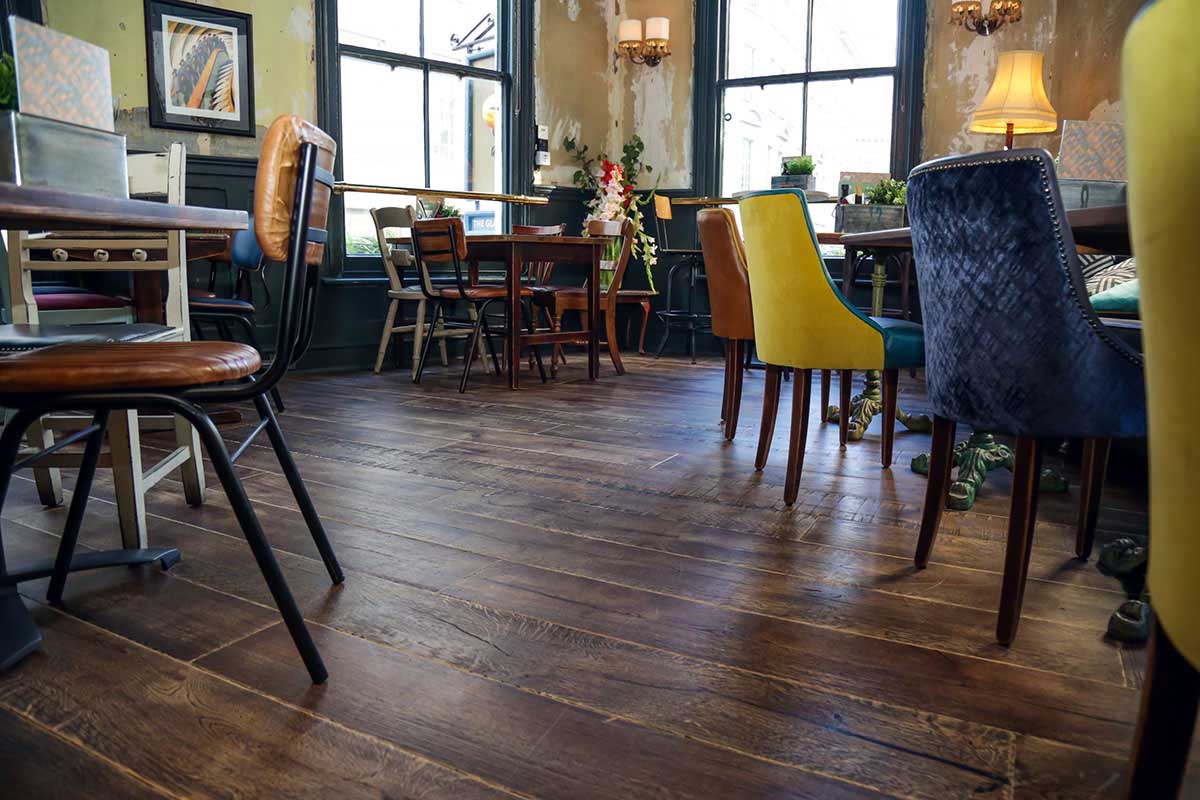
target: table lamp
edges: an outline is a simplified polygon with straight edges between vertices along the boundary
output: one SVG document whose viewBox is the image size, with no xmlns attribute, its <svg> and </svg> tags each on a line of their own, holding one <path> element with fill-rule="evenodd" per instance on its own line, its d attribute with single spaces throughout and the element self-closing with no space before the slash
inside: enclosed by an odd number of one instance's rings
<svg viewBox="0 0 1200 800">
<path fill-rule="evenodd" d="M 1054 132 L 1057 127 L 1057 114 L 1047 96 L 1043 81 L 1043 53 L 1035 51 L 1009 51 L 1000 53 L 994 81 L 983 101 L 974 113 L 969 129 L 974 132 L 1004 134 L 1006 138 L 1005 149 L 1012 149 L 1014 134 Z"/>
</svg>

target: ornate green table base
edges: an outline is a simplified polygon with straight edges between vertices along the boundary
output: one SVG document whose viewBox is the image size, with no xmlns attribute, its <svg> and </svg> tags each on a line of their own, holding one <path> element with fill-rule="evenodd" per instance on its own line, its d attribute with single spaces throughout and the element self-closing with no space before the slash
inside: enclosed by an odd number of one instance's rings
<svg viewBox="0 0 1200 800">
<path fill-rule="evenodd" d="M 861 440 L 875 416 L 882 412 L 881 372 L 876 370 L 866 371 L 863 392 L 853 397 L 851 401 L 847 438 L 852 441 Z M 910 414 L 898 408 L 897 419 L 911 432 L 926 433 L 932 431 L 932 422 L 928 416 Z M 840 407 L 831 404 L 826 410 L 826 421 L 837 424 L 840 420 Z"/>
<path fill-rule="evenodd" d="M 991 433 L 977 432 L 956 446 L 954 452 L 954 463 L 958 468 L 957 479 L 952 482 L 948 492 L 947 507 L 953 510 L 965 511 L 970 509 L 989 472 L 1001 467 L 1012 470 L 1015 456 L 1009 447 L 995 440 Z M 1040 479 L 1040 491 L 1055 493 L 1066 493 L 1068 486 L 1067 482 L 1059 473 L 1044 467 Z M 911 469 L 918 474 L 928 475 L 930 454 L 925 453 L 912 458 Z"/>
</svg>

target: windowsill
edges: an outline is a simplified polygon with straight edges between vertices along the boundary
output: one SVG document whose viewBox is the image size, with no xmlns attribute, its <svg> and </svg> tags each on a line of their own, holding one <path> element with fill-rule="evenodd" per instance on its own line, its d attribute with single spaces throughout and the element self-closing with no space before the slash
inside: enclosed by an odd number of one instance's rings
<svg viewBox="0 0 1200 800">
<path fill-rule="evenodd" d="M 375 276 L 369 275 L 347 275 L 335 277 L 321 277 L 322 284 L 331 285 L 347 286 L 358 285 L 371 285 L 388 284 L 389 280 L 386 276 L 379 275 Z"/>
</svg>

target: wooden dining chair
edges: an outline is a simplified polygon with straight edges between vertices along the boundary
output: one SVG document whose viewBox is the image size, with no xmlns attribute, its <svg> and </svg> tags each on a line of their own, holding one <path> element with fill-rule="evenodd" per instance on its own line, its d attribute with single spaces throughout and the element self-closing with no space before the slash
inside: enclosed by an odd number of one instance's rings
<svg viewBox="0 0 1200 800">
<path fill-rule="evenodd" d="M 904 320 L 869 317 L 852 306 L 835 286 L 823 261 L 802 191 L 774 190 L 742 194 L 739 205 L 744 231 L 754 319 L 755 346 L 761 360 L 767 365 L 763 411 L 756 470 L 765 465 L 775 424 L 783 367 L 794 368 L 792 421 L 784 499 L 791 506 L 797 497 L 807 435 L 813 369 L 840 369 L 843 392 L 849 392 L 850 370 L 882 370 L 884 375 L 881 462 L 885 469 L 892 464 L 899 370 L 924 365 L 922 326 Z M 841 414 L 841 443 L 846 443 L 848 414 Z M 843 395 L 842 408 L 848 407 L 848 396 Z"/>
<path fill-rule="evenodd" d="M 1131 800 L 1180 797 L 1200 702 L 1200 541 L 1196 521 L 1196 477 L 1200 472 L 1200 430 L 1196 422 L 1196 398 L 1200 390 L 1200 375 L 1193 366 L 1200 346 L 1193 293 L 1181 290 L 1200 278 L 1200 262 L 1179 256 L 1192 250 L 1200 201 L 1200 152 L 1193 146 L 1200 134 L 1200 120 L 1194 100 L 1200 93 L 1200 56 L 1190 38 L 1200 24 L 1200 6 L 1189 0 L 1161 0 L 1146 6 L 1127 32 L 1122 56 L 1131 233 L 1138 271 L 1145 354 L 1150 466 L 1149 601 L 1154 614 L 1148 648 L 1143 695 L 1126 795 Z"/>
<path fill-rule="evenodd" d="M 317 127 L 295 116 L 278 117 L 265 134 L 255 187 L 255 229 L 267 258 L 285 263 L 281 306 L 273 361 L 260 376 L 261 355 L 249 345 L 227 342 L 179 342 L 66 344 L 20 353 L 0 360 L 0 405 L 17 411 L 0 436 L 0 506 L 15 469 L 28 460 L 17 462 L 20 441 L 27 427 L 44 413 L 83 409 L 92 413 L 91 424 L 74 439 L 87 441 L 48 591 L 50 602 L 61 603 L 64 584 L 75 559 L 74 553 L 104 433 L 111 415 L 128 409 L 165 411 L 183 417 L 197 430 L 254 556 L 313 682 L 324 683 L 328 674 L 233 464 L 255 435 L 265 430 L 332 582 L 343 582 L 341 569 L 266 395 L 282 378 L 311 340 L 325 239 L 325 227 L 333 183 L 335 142 Z M 206 409 L 210 405 L 251 401 L 262 420 L 249 439 L 231 456 Z"/>
<path fill-rule="evenodd" d="M 1073 238 L 1058 189 L 1053 162 L 1044 149 L 1023 149 L 935 160 L 914 168 L 907 183 L 914 258 L 923 290 L 920 299 L 925 330 L 927 398 L 935 416 L 929 473 L 915 562 L 919 569 L 928 564 L 950 484 L 956 423 L 1017 438 L 1006 554 L 996 638 L 1009 646 L 1017 632 L 1036 521 L 1043 441 L 1081 438 L 1107 449 L 1107 439 L 1145 436 L 1145 391 L 1141 356 L 1104 327 L 1088 303 Z M 1007 240 L 1002 248 L 970 234 L 978 218 L 1002 220 L 1022 235 Z M 1104 458 L 1088 458 L 1081 483 L 1089 487 L 1098 508 Z M 1089 550 L 1096 516 L 1091 514 L 1092 531 L 1077 531 L 1077 541 Z"/>
<path fill-rule="evenodd" d="M 557 292 L 564 288 L 551 283 L 554 262 L 534 262 L 523 266 L 524 281 L 533 291 L 532 301 L 535 324 L 539 312 L 545 320 L 548 329 L 556 332 L 554 314 Z M 566 225 L 561 223 L 556 225 L 512 225 L 512 233 L 517 235 L 562 236 L 565 232 Z M 566 364 L 566 358 L 560 345 L 556 345 L 552 348 L 551 367 L 551 376 L 556 375 L 558 363 Z"/>
<path fill-rule="evenodd" d="M 697 215 L 697 227 L 709 280 L 713 333 L 725 340 L 725 379 L 722 406 L 725 438 L 731 441 L 735 438 L 741 402 L 745 360 L 754 339 L 754 321 L 745 251 L 733 214 L 726 208 L 701 209 Z"/>
</svg>

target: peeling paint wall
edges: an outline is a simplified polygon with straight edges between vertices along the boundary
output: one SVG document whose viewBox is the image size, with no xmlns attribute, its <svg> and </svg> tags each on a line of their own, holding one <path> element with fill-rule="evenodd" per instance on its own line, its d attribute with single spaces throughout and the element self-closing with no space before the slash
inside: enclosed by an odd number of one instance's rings
<svg viewBox="0 0 1200 800">
<path fill-rule="evenodd" d="M 114 94 L 120 99 L 116 130 L 127 135 L 130 150 L 161 150 L 174 141 L 183 141 L 191 154 L 258 158 L 263 133 L 275 117 L 282 114 L 296 114 L 316 120 L 315 22 L 312 0 L 191 0 L 201 5 L 252 13 L 255 112 L 258 137 L 254 138 L 154 128 L 149 127 L 147 69 L 143 0 L 44 0 L 44 18 L 47 25 L 110 50 Z"/>
<path fill-rule="evenodd" d="M 692 184 L 692 120 L 694 16 L 694 0 L 538 0 L 535 12 L 535 89 L 537 122 L 550 128 L 551 166 L 541 168 L 541 183 L 570 186 L 575 168 L 562 147 L 563 137 L 572 137 L 598 151 L 619 155 L 622 145 L 636 132 L 646 144 L 644 161 L 653 166 L 661 188 L 687 188 Z M 633 64 L 616 53 L 617 26 L 621 19 L 663 16 L 670 18 L 672 55 L 655 68 Z"/>
<path fill-rule="evenodd" d="M 999 51 L 1031 48 L 1045 53 L 1045 81 L 1049 99 L 1062 119 L 1120 121 L 1120 51 L 1125 32 L 1143 0 L 1042 0 L 1024 3 L 1023 20 L 985 38 L 948 23 L 948 3 L 930 2 L 928 12 L 922 153 L 924 158 L 1000 149 L 1004 138 L 968 132 L 970 117 L 990 87 Z M 1043 147 L 1056 154 L 1061 133 L 1017 136 L 1017 146 Z"/>
</svg>

